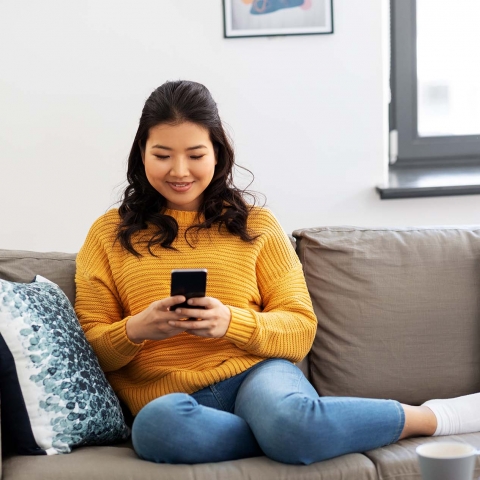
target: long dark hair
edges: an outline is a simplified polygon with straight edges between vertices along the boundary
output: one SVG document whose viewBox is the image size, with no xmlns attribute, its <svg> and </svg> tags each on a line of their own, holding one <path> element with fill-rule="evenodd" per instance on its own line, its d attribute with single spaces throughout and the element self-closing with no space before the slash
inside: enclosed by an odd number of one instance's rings
<svg viewBox="0 0 480 480">
<path fill-rule="evenodd" d="M 166 199 L 152 187 L 147 179 L 142 159 L 150 129 L 160 124 L 179 124 L 183 122 L 191 122 L 208 130 L 217 160 L 213 179 L 204 192 L 197 218 L 198 222 L 188 228 L 185 237 L 190 229 L 209 229 L 215 224 L 219 229 L 223 226 L 231 233 L 238 236 L 246 242 L 251 242 L 257 237 L 247 230 L 247 217 L 255 201 L 255 196 L 236 187 L 233 182 L 234 152 L 230 141 L 223 127 L 216 104 L 207 88 L 201 84 L 189 81 L 169 81 L 154 90 L 145 103 L 137 131 L 128 160 L 127 179 L 128 185 L 125 189 L 119 209 L 121 220 L 117 230 L 117 239 L 125 249 L 136 256 L 140 256 L 132 242 L 132 235 L 153 225 L 156 229 L 148 242 L 148 251 L 153 255 L 151 248 L 156 245 L 172 249 L 172 243 L 178 235 L 178 224 L 174 218 L 163 213 L 166 207 Z M 246 193 L 254 200 L 249 206 L 244 198 Z"/>
</svg>

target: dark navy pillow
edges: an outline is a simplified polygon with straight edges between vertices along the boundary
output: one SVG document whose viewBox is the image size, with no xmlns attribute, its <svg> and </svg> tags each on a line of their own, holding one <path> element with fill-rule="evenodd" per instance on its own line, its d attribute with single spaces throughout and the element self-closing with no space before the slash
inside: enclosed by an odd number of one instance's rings
<svg viewBox="0 0 480 480">
<path fill-rule="evenodd" d="M 6 428 L 18 454 L 47 454 L 68 453 L 75 446 L 108 444 L 127 439 L 130 432 L 125 423 L 119 401 L 107 380 L 90 345 L 86 339 L 70 302 L 58 286 L 37 275 L 34 282 L 27 284 L 10 282 L 0 279 L 0 388 L 2 403 L 2 428 Z"/>
</svg>

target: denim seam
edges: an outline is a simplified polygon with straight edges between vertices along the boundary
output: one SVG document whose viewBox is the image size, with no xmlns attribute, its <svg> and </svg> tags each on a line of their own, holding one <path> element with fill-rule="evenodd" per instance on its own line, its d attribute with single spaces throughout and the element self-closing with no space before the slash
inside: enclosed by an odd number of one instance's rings
<svg viewBox="0 0 480 480">
<path fill-rule="evenodd" d="M 223 411 L 227 411 L 227 408 L 223 401 L 222 397 L 213 384 L 209 388 L 217 401 L 221 406 L 223 410 Z"/>
<path fill-rule="evenodd" d="M 399 421 L 398 426 L 393 437 L 393 440 L 387 444 L 397 443 L 396 442 L 398 441 L 401 434 L 403 430 L 405 423 L 405 413 L 399 402 L 395 401 L 394 400 L 394 404 L 399 414 Z"/>
</svg>

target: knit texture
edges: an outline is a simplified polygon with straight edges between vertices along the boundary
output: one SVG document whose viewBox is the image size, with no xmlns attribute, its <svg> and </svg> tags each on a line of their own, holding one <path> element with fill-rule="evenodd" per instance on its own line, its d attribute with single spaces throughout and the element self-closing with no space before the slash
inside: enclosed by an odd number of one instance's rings
<svg viewBox="0 0 480 480">
<path fill-rule="evenodd" d="M 142 256 L 138 258 L 124 250 L 115 237 L 120 218 L 116 209 L 110 210 L 94 223 L 77 258 L 75 309 L 81 324 L 114 390 L 135 415 L 146 404 L 157 397 L 174 392 L 191 393 L 240 373 L 266 358 L 284 358 L 296 363 L 307 354 L 313 342 L 317 324 L 299 260 L 286 235 L 271 212 L 263 208 L 253 208 L 248 220 L 249 231 L 260 236 L 251 244 L 216 226 L 188 235 L 189 244 L 185 237 L 186 228 L 195 222 L 196 212 L 166 210 L 166 214 L 174 217 L 180 228 L 173 245 L 176 250 L 153 247 L 153 257 L 144 245 L 154 231 L 150 228 L 134 235 L 133 242 Z M 228 330 L 223 338 L 203 338 L 184 332 L 172 338 L 135 344 L 128 339 L 125 326 L 130 317 L 144 310 L 153 302 L 170 296 L 170 270 L 182 268 L 206 268 L 208 272 L 206 295 L 218 299 L 230 308 L 232 315 Z"/>
</svg>

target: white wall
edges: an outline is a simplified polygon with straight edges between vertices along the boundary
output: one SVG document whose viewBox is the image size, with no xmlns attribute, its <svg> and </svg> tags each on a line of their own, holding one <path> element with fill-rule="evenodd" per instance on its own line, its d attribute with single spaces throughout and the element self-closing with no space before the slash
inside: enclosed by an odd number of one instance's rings
<svg viewBox="0 0 480 480">
<path fill-rule="evenodd" d="M 256 178 L 253 188 L 266 194 L 270 206 L 288 232 L 301 227 L 344 224 L 375 225 L 479 224 L 480 196 L 451 197 L 381 201 L 373 188 L 385 179 L 386 168 L 385 15 L 386 0 L 334 0 L 335 34 L 325 35 L 224 39 L 221 1 L 208 0 L 41 0 L 1 0 L 0 5 L 0 248 L 39 250 L 78 251 L 91 223 L 117 200 L 128 154 L 145 98 L 165 80 L 182 78 L 200 81 L 210 89 L 235 141 L 238 162 L 254 171 Z"/>
</svg>

